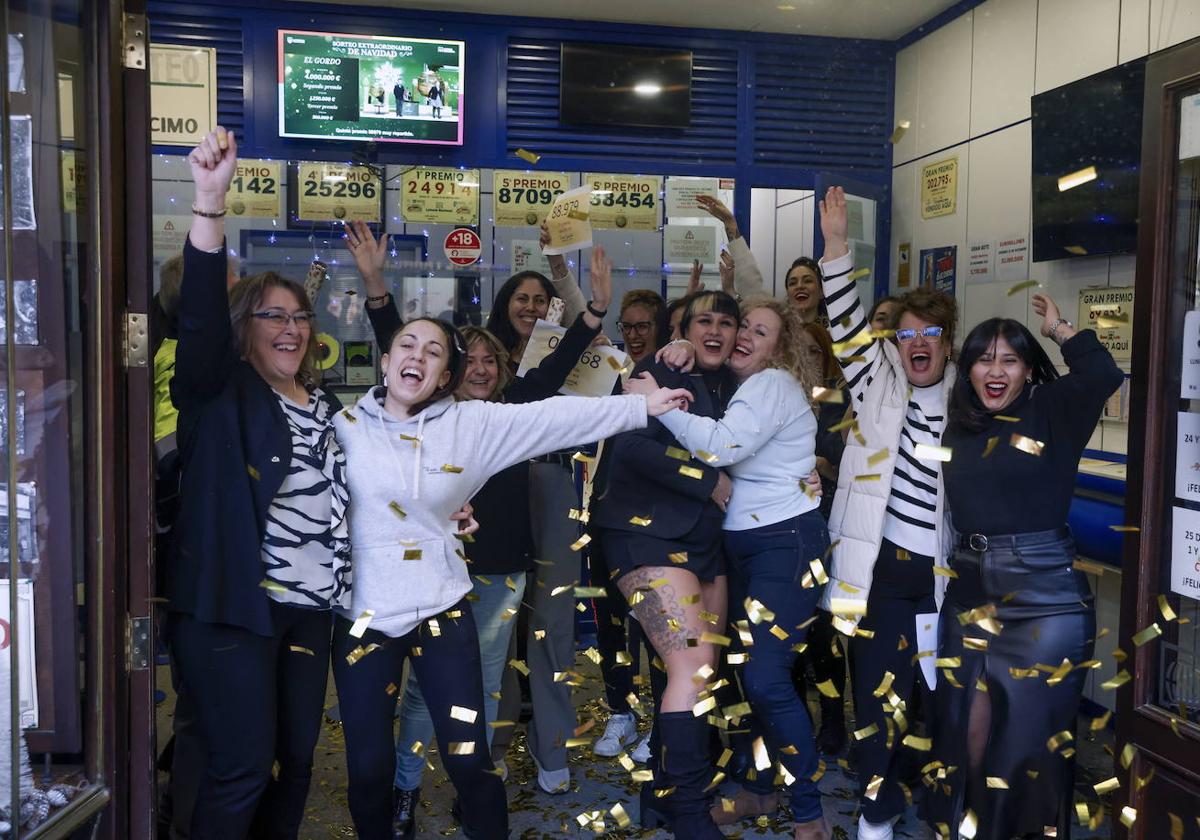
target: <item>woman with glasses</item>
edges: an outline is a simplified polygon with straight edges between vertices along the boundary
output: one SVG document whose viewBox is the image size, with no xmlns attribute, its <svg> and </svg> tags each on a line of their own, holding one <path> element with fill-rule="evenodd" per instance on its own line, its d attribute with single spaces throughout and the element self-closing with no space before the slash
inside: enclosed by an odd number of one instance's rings
<svg viewBox="0 0 1200 840">
<path fill-rule="evenodd" d="M 833 546 L 830 580 L 821 604 L 847 632 L 858 622 L 851 644 L 852 680 L 858 737 L 855 754 L 861 797 L 859 840 L 886 840 L 893 837 L 893 825 L 911 800 L 910 769 L 924 764 L 918 741 L 905 740 L 917 720 L 916 705 L 926 712 L 932 708 L 932 688 L 920 673 L 918 653 L 934 656 L 917 645 L 934 625 L 946 578 L 933 572 L 946 564 L 950 537 L 941 467 L 941 437 L 955 372 L 951 357 L 957 305 L 951 296 L 920 288 L 901 297 L 894 315 L 895 339 L 872 331 L 852 278 L 853 263 L 847 240 L 848 220 L 844 190 L 832 186 L 819 206 L 826 251 L 821 261 L 824 299 L 829 302 L 832 335 L 857 418 L 847 438 L 829 522 Z"/>
<path fill-rule="evenodd" d="M 331 420 L 341 407 L 334 395 L 320 387 L 311 303 L 302 285 L 271 271 L 244 279 L 227 292 L 224 235 L 225 196 L 236 167 L 236 139 L 219 128 L 189 154 L 195 188 L 194 221 L 184 253 L 185 268 L 178 308 L 178 346 L 171 398 L 179 409 L 178 440 L 182 466 L 181 501 L 167 574 L 169 641 L 184 691 L 192 699 L 207 750 L 207 765 L 189 826 L 191 838 L 296 837 L 302 820 L 326 690 L 333 608 L 349 605 L 350 576 L 345 463 Z"/>
<path fill-rule="evenodd" d="M 658 293 L 643 289 L 628 291 L 621 300 L 620 317 L 617 325 L 624 339 L 625 350 L 634 366 L 667 342 L 666 303 Z"/>
<path fill-rule="evenodd" d="M 961 827 L 966 810 L 975 812 L 978 840 L 1008 840 L 1013 837 L 1068 836 L 1073 815 L 1073 761 L 1067 753 L 1096 636 L 1095 599 L 1083 572 L 1075 568 L 1076 546 L 1066 523 L 1080 458 L 1108 400 L 1124 375 L 1092 330 L 1077 331 L 1048 296 L 1034 293 L 1031 307 L 1042 317 L 1041 334 L 1060 346 L 1069 372 L 1062 377 L 1035 336 L 1019 320 L 992 318 L 973 329 L 964 343 L 958 379 L 951 396 L 945 442 L 955 453 L 944 469 L 956 541 L 940 629 L 939 655 L 949 662 L 937 687 L 937 736 L 930 759 L 940 759 L 945 770 L 932 787 L 929 819 L 950 825 L 950 838 L 972 836 Z M 979 493 L 980 486 L 1019 488 L 1019 492 Z"/>
</svg>

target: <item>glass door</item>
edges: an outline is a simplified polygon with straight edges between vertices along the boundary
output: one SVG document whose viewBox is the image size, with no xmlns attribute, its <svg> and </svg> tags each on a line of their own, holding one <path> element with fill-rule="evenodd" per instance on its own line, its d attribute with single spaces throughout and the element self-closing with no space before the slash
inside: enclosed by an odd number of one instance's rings
<svg viewBox="0 0 1200 840">
<path fill-rule="evenodd" d="M 1150 303 L 1135 313 L 1134 343 L 1149 350 L 1134 356 L 1125 555 L 1117 676 L 1104 685 L 1118 694 L 1118 767 L 1125 770 L 1114 806 L 1114 825 L 1120 835 L 1139 838 L 1185 837 L 1195 832 L 1200 811 L 1200 487 L 1200 276 L 1197 271 L 1200 236 L 1200 42 L 1153 56 L 1147 66 L 1136 296 Z"/>
<path fill-rule="evenodd" d="M 846 193 L 849 222 L 848 237 L 856 271 L 869 270 L 857 278 L 858 293 L 865 307 L 869 310 L 875 300 L 886 296 L 888 292 L 887 242 L 890 226 L 889 186 L 861 181 L 834 173 L 818 173 L 814 201 L 820 202 L 830 186 L 842 186 Z M 825 248 L 820 229 L 819 210 L 814 212 L 812 222 L 814 230 L 814 257 L 819 258 Z"/>
</svg>

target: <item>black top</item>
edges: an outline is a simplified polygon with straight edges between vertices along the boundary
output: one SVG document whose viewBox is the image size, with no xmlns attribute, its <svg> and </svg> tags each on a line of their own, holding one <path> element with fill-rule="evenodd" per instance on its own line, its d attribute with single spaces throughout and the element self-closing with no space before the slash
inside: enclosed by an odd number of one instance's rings
<svg viewBox="0 0 1200 840">
<path fill-rule="evenodd" d="M 1035 532 L 1061 528 L 1066 524 L 1080 457 L 1097 424 L 1106 401 L 1125 376 L 1091 330 L 1082 331 L 1063 343 L 1062 352 L 1070 373 L 1052 382 L 1026 387 L 1020 396 L 998 415 L 1018 418 L 1016 423 L 992 417 L 982 432 L 970 432 L 951 420 L 943 434 L 943 445 L 952 449 L 952 459 L 941 467 L 955 531 L 991 535 Z M 1033 455 L 1013 444 L 1015 434 L 1044 444 L 1040 455 Z M 989 456 L 982 457 L 992 437 L 997 440 Z"/>
<path fill-rule="evenodd" d="M 835 426 L 843 420 L 851 407 L 852 399 L 848 387 L 841 388 L 842 402 L 824 402 L 817 404 L 817 427 L 815 451 L 816 456 L 827 458 L 835 469 L 839 468 L 842 455 L 845 448 L 844 430 L 830 431 L 830 427 Z M 837 487 L 837 479 L 830 479 L 821 475 L 822 495 L 819 509 L 823 516 L 828 519 Z M 838 380 L 828 380 L 823 384 L 828 388 L 837 388 Z"/>
<path fill-rule="evenodd" d="M 275 392 L 235 350 L 229 314 L 225 250 L 212 254 L 196 250 L 188 240 L 184 249 L 184 276 L 178 310 L 178 343 L 175 375 L 171 383 L 172 401 L 179 410 L 177 434 L 181 464 L 180 505 L 166 577 L 168 610 L 192 614 L 197 620 L 239 626 L 261 635 L 274 635 L 262 554 L 267 512 L 289 469 L 292 455 L 292 436 Z M 326 395 L 337 410 L 341 407 L 332 394 Z"/>
<path fill-rule="evenodd" d="M 591 523 L 594 527 L 633 532 L 666 539 L 676 539 L 690 532 L 707 505 L 715 506 L 710 497 L 719 477 L 717 469 L 695 458 L 684 462 L 667 451 L 682 448 L 671 432 L 656 418 L 650 418 L 647 427 L 617 435 L 609 440 L 597 471 L 591 508 Z M 694 396 L 689 413 L 714 419 L 722 416 L 739 383 L 728 368 L 685 375 L 655 361 L 652 356 L 639 363 L 632 376 L 649 371 L 660 386 L 670 388 L 687 388 Z M 680 472 L 681 466 L 701 471 L 699 479 Z M 648 526 L 634 525 L 630 520 L 635 516 L 652 520 Z"/>
<path fill-rule="evenodd" d="M 480 526 L 473 542 L 464 544 L 471 574 L 495 575 L 523 572 L 533 567 L 534 545 L 529 493 L 529 461 L 514 465 L 492 476 L 471 500 L 475 517 Z M 503 393 L 504 402 L 525 403 L 553 397 L 599 331 L 588 326 L 580 314 L 553 351 L 535 368 L 528 371 L 525 377 L 515 377 Z M 367 313 L 382 353 L 389 350 L 387 343 L 403 323 L 393 300 L 389 299 L 389 305 L 376 308 L 367 307 Z"/>
</svg>

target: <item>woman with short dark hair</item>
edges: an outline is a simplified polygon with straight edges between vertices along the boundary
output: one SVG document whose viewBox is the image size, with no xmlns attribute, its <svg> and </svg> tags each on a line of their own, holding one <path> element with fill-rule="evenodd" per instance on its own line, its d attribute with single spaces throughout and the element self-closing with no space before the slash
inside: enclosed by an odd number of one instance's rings
<svg viewBox="0 0 1200 840">
<path fill-rule="evenodd" d="M 930 820 L 950 825 L 950 838 L 959 838 L 964 813 L 973 810 L 977 827 L 972 836 L 992 840 L 1037 836 L 1057 828 L 1057 836 L 1067 836 L 1072 817 L 1073 763 L 1056 737 L 1074 730 L 1088 661 L 1092 658 L 1096 632 L 1094 597 L 1084 573 L 1073 566 L 1077 551 L 1067 523 L 1080 458 L 1110 396 L 1125 376 L 1091 329 L 1077 332 L 1048 295 L 1033 294 L 1032 309 L 1042 317 L 1041 334 L 1059 344 L 1069 372 L 1061 377 L 1038 340 L 1018 320 L 993 318 L 974 328 L 964 343 L 944 441 L 954 454 L 942 469 L 954 527 L 953 573 L 941 608 L 936 730 L 934 757 L 943 771 L 930 781 Z M 981 493 L 980 487 L 1006 488 L 1015 492 Z"/>
</svg>

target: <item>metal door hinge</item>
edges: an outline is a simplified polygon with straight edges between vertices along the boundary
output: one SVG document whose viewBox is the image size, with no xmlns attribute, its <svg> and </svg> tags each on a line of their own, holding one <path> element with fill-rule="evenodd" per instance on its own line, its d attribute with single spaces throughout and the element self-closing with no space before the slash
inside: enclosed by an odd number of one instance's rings
<svg viewBox="0 0 1200 840">
<path fill-rule="evenodd" d="M 126 672 L 140 671 L 148 669 L 151 661 L 151 618 L 128 616 L 126 626 Z"/>
<path fill-rule="evenodd" d="M 123 18 L 123 63 L 125 68 L 134 69 L 145 69 L 147 53 L 147 15 L 126 13 Z"/>
<path fill-rule="evenodd" d="M 124 364 L 126 368 L 143 368 L 148 366 L 150 338 L 148 332 L 148 316 L 143 313 L 136 313 L 128 312 L 126 316 L 124 335 Z"/>
</svg>

